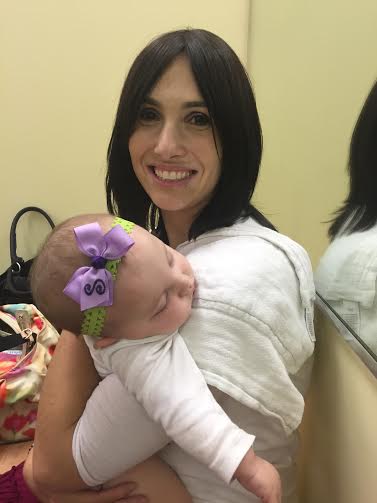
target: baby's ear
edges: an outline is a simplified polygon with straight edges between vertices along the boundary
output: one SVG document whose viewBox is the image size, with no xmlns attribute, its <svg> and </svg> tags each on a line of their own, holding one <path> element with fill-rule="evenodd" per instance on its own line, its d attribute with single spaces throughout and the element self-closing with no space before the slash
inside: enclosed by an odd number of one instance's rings
<svg viewBox="0 0 377 503">
<path fill-rule="evenodd" d="M 94 346 L 95 349 L 103 349 L 117 342 L 119 339 L 112 337 L 100 337 L 102 338 L 98 338 L 95 343 Z"/>
</svg>

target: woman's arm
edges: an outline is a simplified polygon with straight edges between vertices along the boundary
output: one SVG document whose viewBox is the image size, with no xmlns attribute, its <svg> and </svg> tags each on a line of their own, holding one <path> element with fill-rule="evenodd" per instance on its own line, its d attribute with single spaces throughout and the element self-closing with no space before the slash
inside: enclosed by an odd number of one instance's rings
<svg viewBox="0 0 377 503">
<path fill-rule="evenodd" d="M 31 451 L 26 460 L 23 467 L 23 477 L 28 487 L 41 503 L 112 503 L 122 501 L 129 503 L 149 503 L 149 499 L 137 493 L 137 484 L 133 482 L 122 482 L 112 487 L 106 488 L 100 491 L 86 490 L 64 493 L 54 493 L 42 490 L 35 482 L 33 478 L 33 452 Z"/>
<path fill-rule="evenodd" d="M 72 454 L 72 439 L 75 426 L 84 409 L 86 402 L 97 384 L 99 379 L 86 346 L 82 338 L 63 330 L 53 357 L 44 383 L 38 410 L 37 430 L 35 438 L 33 472 L 35 481 L 43 487 L 50 488 L 57 490 L 66 488 L 66 483 L 68 479 L 72 489 L 81 489 L 86 487 L 79 475 Z"/>
<path fill-rule="evenodd" d="M 38 414 L 38 420 L 31 475 L 34 490 L 47 495 L 46 503 L 96 503 L 106 503 L 112 501 L 112 496 L 116 494 L 114 501 L 122 497 L 131 503 L 145 501 L 152 503 L 191 503 L 191 498 L 180 481 L 171 469 L 159 459 L 155 457 L 148 459 L 120 477 L 109 483 L 109 487 L 120 484 L 114 488 L 90 494 L 88 491 L 72 493 L 86 487 L 79 475 L 72 454 L 72 441 L 74 429 L 85 407 L 87 400 L 98 383 L 98 376 L 94 368 L 91 357 L 83 340 L 68 332 L 63 332 L 53 357 L 43 388 Z M 136 492 L 147 497 L 143 499 L 132 496 L 127 497 L 130 490 L 128 484 L 131 480 L 137 484 Z M 61 490 L 64 494 L 55 494 Z M 127 445 L 122 448 L 127 450 Z"/>
</svg>

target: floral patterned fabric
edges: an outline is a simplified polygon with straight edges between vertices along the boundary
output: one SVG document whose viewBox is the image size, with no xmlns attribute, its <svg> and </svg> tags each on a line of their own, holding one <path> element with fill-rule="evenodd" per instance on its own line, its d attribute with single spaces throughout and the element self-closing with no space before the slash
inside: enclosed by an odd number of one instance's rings
<svg viewBox="0 0 377 503">
<path fill-rule="evenodd" d="M 59 338 L 59 334 L 37 309 L 34 305 L 25 304 L 0 305 L 0 318 L 8 324 L 17 333 L 21 332 L 15 317 L 16 310 L 26 310 L 32 323 L 31 329 L 33 333 L 37 335 L 36 341 L 31 349 L 25 356 L 21 357 L 20 351 L 0 352 L 0 443 L 15 442 L 34 439 L 35 426 L 40 389 L 55 346 Z"/>
</svg>

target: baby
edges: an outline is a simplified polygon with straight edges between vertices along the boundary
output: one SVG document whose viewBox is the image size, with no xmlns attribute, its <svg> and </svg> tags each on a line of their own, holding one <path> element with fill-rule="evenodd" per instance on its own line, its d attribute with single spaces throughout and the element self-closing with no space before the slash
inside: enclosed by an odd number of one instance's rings
<svg viewBox="0 0 377 503">
<path fill-rule="evenodd" d="M 34 262 L 31 279 L 33 295 L 39 308 L 55 326 L 82 334 L 89 348 L 97 370 L 102 377 L 114 372 L 155 422 L 161 424 L 167 435 L 184 450 L 209 467 L 222 479 L 229 483 L 234 477 L 247 489 L 258 496 L 265 495 L 272 480 L 279 484 L 278 476 L 273 466 L 256 456 L 251 447 L 255 438 L 242 430 L 231 421 L 212 396 L 202 375 L 177 330 L 190 316 L 195 284 L 193 272 L 186 258 L 143 229 L 130 222 L 106 214 L 75 216 L 54 229 Z M 102 349 L 97 349 L 99 337 L 102 338 Z M 120 465 L 115 476 L 124 468 Z M 81 477 L 80 465 L 75 458 Z"/>
</svg>

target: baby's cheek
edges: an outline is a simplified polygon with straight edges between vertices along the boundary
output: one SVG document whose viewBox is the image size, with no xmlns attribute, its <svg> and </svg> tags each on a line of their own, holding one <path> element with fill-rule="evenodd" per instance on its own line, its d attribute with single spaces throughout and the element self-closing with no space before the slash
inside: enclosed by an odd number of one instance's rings
<svg viewBox="0 0 377 503">
<path fill-rule="evenodd" d="M 190 298 L 186 298 L 182 303 L 180 311 L 180 325 L 181 325 L 186 322 L 189 317 L 190 317 L 192 309 L 192 303 Z"/>
</svg>

